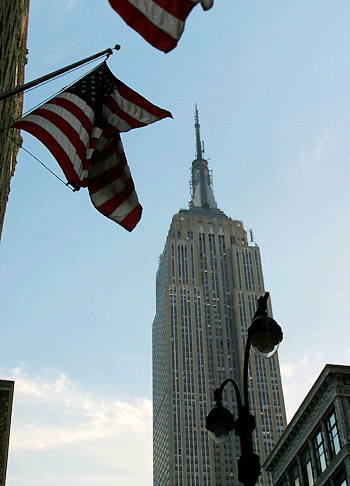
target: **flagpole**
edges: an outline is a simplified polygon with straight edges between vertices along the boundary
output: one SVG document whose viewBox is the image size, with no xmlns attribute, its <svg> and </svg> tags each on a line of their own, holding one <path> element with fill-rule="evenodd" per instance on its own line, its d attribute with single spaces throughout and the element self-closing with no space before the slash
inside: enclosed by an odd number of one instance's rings
<svg viewBox="0 0 350 486">
<path fill-rule="evenodd" d="M 0 95 L 0 102 L 10 97 L 25 91 L 29 89 L 39 85 L 44 82 L 54 78 L 71 70 L 87 63 L 105 55 L 108 57 L 113 54 L 113 50 L 119 50 L 121 46 L 117 44 L 113 49 L 109 48 L 96 54 L 82 60 L 60 69 L 54 72 L 48 74 L 42 77 L 15 88 L 7 92 Z"/>
</svg>

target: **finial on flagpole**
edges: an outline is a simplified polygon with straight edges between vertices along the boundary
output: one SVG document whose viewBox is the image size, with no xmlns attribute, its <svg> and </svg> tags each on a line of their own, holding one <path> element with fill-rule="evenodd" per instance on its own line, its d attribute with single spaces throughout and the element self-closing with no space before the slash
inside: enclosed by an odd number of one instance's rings
<svg viewBox="0 0 350 486">
<path fill-rule="evenodd" d="M 113 47 L 115 48 L 111 48 L 107 50 L 106 55 L 107 56 L 106 59 L 108 59 L 112 54 L 113 56 L 113 50 L 118 51 L 122 48 L 121 47 L 119 44 L 117 44 Z"/>
</svg>

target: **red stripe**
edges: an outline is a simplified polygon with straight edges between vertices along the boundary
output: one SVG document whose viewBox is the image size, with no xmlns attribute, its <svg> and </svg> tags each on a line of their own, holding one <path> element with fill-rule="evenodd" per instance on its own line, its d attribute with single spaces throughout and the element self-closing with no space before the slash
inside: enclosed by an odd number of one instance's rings
<svg viewBox="0 0 350 486">
<path fill-rule="evenodd" d="M 90 138 L 89 149 L 93 151 L 91 155 L 96 157 L 96 155 L 93 150 L 95 150 L 97 145 L 102 137 L 106 139 L 106 144 L 110 144 L 109 140 L 115 138 L 113 137 L 117 137 L 117 142 L 118 144 L 120 140 L 119 131 L 114 127 L 108 123 L 105 123 L 104 127 L 102 128 L 101 129 L 101 133 L 99 137 L 93 136 L 95 137 Z M 86 161 L 90 163 L 91 157 Z M 98 156 L 98 160 L 102 159 Z"/>
<path fill-rule="evenodd" d="M 118 207 L 125 202 L 131 194 L 135 193 L 135 197 L 137 198 L 133 181 L 130 172 L 123 174 L 126 166 L 128 168 L 126 158 L 121 144 L 120 135 L 114 133 L 112 140 L 106 145 L 102 151 L 96 154 L 99 164 L 103 164 L 103 161 L 111 157 L 115 157 L 115 166 L 95 177 L 89 177 L 88 186 L 91 199 L 97 210 L 107 217 L 111 217 L 112 213 L 116 212 L 111 219 L 115 220 L 119 224 L 130 232 L 137 224 L 141 217 L 142 209 L 141 205 L 138 203 L 136 208 L 130 207 L 130 212 L 121 220 L 122 215 L 128 210 L 124 206 L 122 214 L 118 215 Z M 117 182 L 125 186 L 119 192 L 114 194 L 109 200 L 99 206 L 94 202 L 93 195 L 98 191 L 102 191 L 108 185 L 107 191 L 116 191 L 116 187 L 112 184 Z M 103 132 L 103 136 L 106 137 L 111 128 L 107 125 Z"/>
<path fill-rule="evenodd" d="M 114 181 L 121 178 L 124 170 L 125 166 L 127 166 L 127 161 L 123 150 L 119 150 L 115 143 L 108 144 L 108 145 L 102 153 L 97 155 L 97 160 L 99 161 L 99 165 L 104 163 L 102 162 L 111 157 L 115 157 L 115 165 L 109 169 L 98 175 L 94 177 L 93 174 L 93 168 L 92 171 L 92 176 L 89 176 L 89 188 L 90 194 L 93 194 Z"/>
<path fill-rule="evenodd" d="M 64 150 L 54 138 L 46 130 L 34 123 L 27 121 L 22 120 L 14 124 L 15 127 L 22 129 L 26 131 L 31 134 L 43 143 L 55 158 L 62 169 L 66 177 L 69 182 L 73 182 L 75 186 L 80 187 L 87 187 L 87 179 L 80 180 L 76 172 L 75 171 L 71 161 Z"/>
<path fill-rule="evenodd" d="M 185 21 L 191 11 L 195 6 L 197 4 L 189 0 L 153 0 L 154 4 L 155 3 L 175 17 L 183 21 Z M 135 8 L 129 1 L 129 7 L 125 2 L 118 0 L 109 0 L 112 7 L 121 15 L 123 15 L 119 10 L 124 13 L 126 9 Z M 149 0 L 143 0 L 147 3 Z"/>
<path fill-rule="evenodd" d="M 107 158 L 114 153 L 119 151 L 119 144 L 121 144 L 121 140 L 119 131 L 115 130 L 117 129 L 108 123 L 107 123 L 101 132 L 100 136 L 91 138 L 89 146 L 90 149 L 96 149 L 98 143 L 101 143 L 99 148 L 94 156 L 98 160 L 102 160 Z"/>
<path fill-rule="evenodd" d="M 108 141 L 104 147 L 99 152 L 99 154 L 97 158 L 100 160 L 104 160 L 108 159 L 113 156 L 115 156 L 117 161 L 122 160 L 125 164 L 127 163 L 124 151 L 122 146 L 121 141 L 119 134 L 117 135 L 119 136 L 113 138 L 109 140 Z M 105 136 L 105 131 L 104 133 L 102 136 Z"/>
<path fill-rule="evenodd" d="M 121 118 L 123 120 L 132 128 L 137 128 L 142 127 L 147 125 L 147 124 L 139 121 L 135 118 L 129 115 L 123 110 L 122 110 L 118 104 L 112 96 L 108 96 L 105 100 L 104 103 L 110 110 L 113 114 L 115 114 Z M 126 131 L 120 128 L 120 131 Z"/>
<path fill-rule="evenodd" d="M 121 163 L 96 177 L 92 178 L 89 177 L 89 189 L 91 195 L 102 189 L 106 186 L 115 181 L 121 177 L 123 173 L 125 165 Z"/>
<path fill-rule="evenodd" d="M 47 120 L 57 127 L 69 140 L 73 146 L 76 150 L 77 155 L 81 162 L 83 168 L 86 169 L 86 146 L 81 140 L 79 135 L 72 126 L 67 120 L 56 113 L 53 112 L 44 108 L 40 108 L 31 113 L 31 115 L 38 116 Z M 63 143 L 63 140 L 60 142 Z"/>
<path fill-rule="evenodd" d="M 45 104 L 51 104 L 59 106 L 65 109 L 74 115 L 85 129 L 89 133 L 91 133 L 92 127 L 92 122 L 83 110 L 73 102 L 65 98 L 63 98 L 59 97 L 54 98 Z M 45 105 L 42 107 L 41 108 L 45 108 Z M 86 104 L 81 98 L 78 99 L 82 100 Z"/>
<path fill-rule="evenodd" d="M 112 196 L 109 200 L 97 207 L 98 210 L 108 217 L 123 203 L 127 200 L 127 199 L 135 190 L 134 184 L 131 176 L 126 182 L 125 180 L 124 188 L 119 192 Z M 89 191 L 90 193 L 90 187 L 88 182 Z"/>
<path fill-rule="evenodd" d="M 120 134 L 119 136 L 119 131 L 112 125 L 108 122 L 106 122 L 100 127 L 102 131 L 101 134 L 101 138 L 102 136 L 106 139 L 109 140 L 113 138 L 115 138 L 117 142 L 121 141 Z"/>
<path fill-rule="evenodd" d="M 152 0 L 157 4 L 172 15 L 176 17 L 181 20 L 185 21 L 187 17 L 196 4 L 189 0 Z"/>
<path fill-rule="evenodd" d="M 168 117 L 172 118 L 172 114 L 168 111 L 161 108 L 151 103 L 139 94 L 124 84 L 122 82 L 120 87 L 118 87 L 118 91 L 122 97 L 140 107 L 147 111 L 147 112 L 160 119 Z"/>
<path fill-rule="evenodd" d="M 119 224 L 127 230 L 131 232 L 133 230 L 140 220 L 142 215 L 142 207 L 140 204 L 130 212 Z"/>
<path fill-rule="evenodd" d="M 96 148 L 97 143 L 99 140 L 99 138 L 93 137 L 94 138 L 90 138 L 89 145 L 89 149 L 91 149 L 92 150 Z"/>
<path fill-rule="evenodd" d="M 112 7 L 123 19 L 126 23 L 143 37 L 148 42 L 156 48 L 166 53 L 170 51 L 176 47 L 178 39 L 175 39 L 152 23 L 148 18 L 126 0 L 109 0 Z"/>
</svg>

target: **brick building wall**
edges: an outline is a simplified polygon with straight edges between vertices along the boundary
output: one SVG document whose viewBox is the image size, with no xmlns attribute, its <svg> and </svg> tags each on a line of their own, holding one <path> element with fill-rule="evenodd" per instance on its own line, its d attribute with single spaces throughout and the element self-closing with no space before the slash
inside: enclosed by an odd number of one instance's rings
<svg viewBox="0 0 350 486">
<path fill-rule="evenodd" d="M 29 0 L 4 0 L 0 2 L 0 93 L 4 93 L 24 83 L 24 68 L 27 61 L 26 57 L 27 53 L 27 37 L 29 6 Z M 4 101 L 0 102 L 0 239 L 1 236 L 7 202 L 10 190 L 10 180 L 14 173 L 16 162 L 16 158 L 22 141 L 19 130 L 11 129 L 2 131 L 21 116 L 23 107 L 23 93 L 12 97 Z M 15 140 L 13 142 L 8 136 Z"/>
</svg>

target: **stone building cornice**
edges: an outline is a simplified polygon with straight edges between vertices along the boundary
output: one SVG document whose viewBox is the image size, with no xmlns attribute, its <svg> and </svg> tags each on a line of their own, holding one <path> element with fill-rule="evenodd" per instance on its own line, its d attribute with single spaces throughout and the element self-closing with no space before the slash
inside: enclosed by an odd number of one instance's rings
<svg viewBox="0 0 350 486">
<path fill-rule="evenodd" d="M 330 406 L 338 396 L 350 396 L 350 367 L 341 365 L 327 364 L 322 371 L 315 383 L 281 436 L 270 454 L 263 465 L 266 470 L 273 471 L 276 479 L 283 473 L 289 457 L 295 457 L 301 447 L 317 426 L 322 417 L 327 413 Z"/>
</svg>

